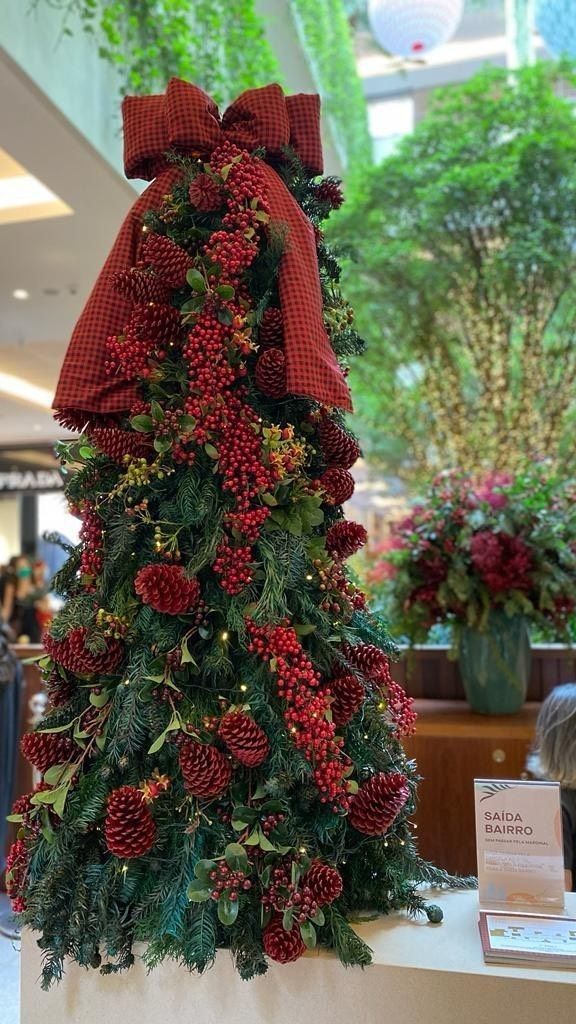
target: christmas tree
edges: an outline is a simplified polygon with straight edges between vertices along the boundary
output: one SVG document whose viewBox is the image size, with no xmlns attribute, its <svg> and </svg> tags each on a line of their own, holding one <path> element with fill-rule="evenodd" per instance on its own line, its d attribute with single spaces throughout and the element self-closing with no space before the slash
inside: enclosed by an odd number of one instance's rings
<svg viewBox="0 0 576 1024">
<path fill-rule="evenodd" d="M 65 956 L 108 973 L 131 966 L 134 942 L 144 941 L 149 966 L 169 956 L 200 972 L 213 962 L 216 948 L 229 948 L 244 979 L 266 971 L 268 959 L 286 963 L 318 943 L 335 950 L 344 964 L 369 964 L 370 952 L 347 920 L 353 910 L 429 912 L 418 883 L 448 879 L 417 857 L 409 821 L 415 806 L 416 773 L 402 750 L 401 737 L 414 728 L 412 702 L 390 676 L 391 642 L 344 566 L 367 539 L 363 526 L 344 520 L 341 505 L 354 491 L 350 470 L 360 451 L 342 418 L 349 401 L 342 367 L 362 346 L 338 287 L 339 265 L 323 241 L 320 222 L 343 201 L 337 180 L 320 178 L 317 97 L 285 97 L 277 85 L 244 94 L 220 121 L 208 97 L 192 86 L 173 80 L 166 96 L 126 100 L 124 111 L 127 173 L 155 179 L 129 216 L 79 323 L 65 362 L 56 400 L 61 421 L 84 428 L 82 438 L 60 445 L 70 506 L 82 520 L 81 540 L 55 582 L 67 601 L 50 629 L 41 663 L 49 697 L 47 715 L 21 746 L 43 781 L 13 808 L 21 832 L 9 855 L 8 888 L 23 923 L 41 933 L 45 986 L 61 975 Z"/>
</svg>

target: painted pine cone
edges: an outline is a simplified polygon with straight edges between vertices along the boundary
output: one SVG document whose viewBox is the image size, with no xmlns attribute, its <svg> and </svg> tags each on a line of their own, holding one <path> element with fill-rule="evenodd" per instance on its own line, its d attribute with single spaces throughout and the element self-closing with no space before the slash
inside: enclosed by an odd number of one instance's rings
<svg viewBox="0 0 576 1024">
<path fill-rule="evenodd" d="M 350 469 L 361 455 L 361 450 L 356 440 L 349 435 L 332 420 L 326 416 L 321 419 L 319 430 L 319 437 L 323 458 L 328 465 L 341 467 L 343 469 Z"/>
<path fill-rule="evenodd" d="M 230 782 L 231 776 L 231 766 L 226 757 L 214 746 L 204 745 L 192 740 L 187 740 L 181 744 L 179 752 L 179 760 L 186 790 L 194 796 L 205 798 L 218 796 L 226 790 Z"/>
<path fill-rule="evenodd" d="M 116 856 L 123 859 L 140 857 L 149 851 L 156 841 L 157 830 L 156 825 L 142 792 L 133 786 L 125 785 L 112 791 L 108 799 L 104 830 L 105 840 L 108 850 Z"/>
<path fill-rule="evenodd" d="M 174 615 L 182 614 L 197 606 L 200 595 L 200 586 L 196 577 L 190 578 L 186 577 L 181 566 L 164 564 L 149 564 L 139 570 L 135 578 L 135 590 L 145 604 L 157 611 Z"/>
<path fill-rule="evenodd" d="M 360 671 L 366 678 L 385 686 L 391 682 L 390 665 L 388 656 L 379 648 L 374 645 L 368 644 L 351 645 L 345 644 L 342 650 L 344 657 Z"/>
<path fill-rule="evenodd" d="M 351 800 L 349 815 L 349 822 L 355 829 L 363 834 L 375 836 L 384 834 L 390 827 L 410 796 L 406 777 L 400 772 L 376 774 L 360 788 L 357 794 Z"/>
<path fill-rule="evenodd" d="M 268 755 L 270 747 L 267 736 L 258 724 L 248 715 L 241 711 L 227 713 L 221 720 L 219 728 L 219 735 L 232 755 L 242 764 L 248 767 L 255 767 L 261 764 Z"/>
<path fill-rule="evenodd" d="M 112 285 L 114 290 L 124 298 L 133 303 L 145 303 L 150 302 L 165 303 L 171 293 L 168 286 L 152 271 L 134 267 L 129 269 L 115 272 L 112 277 Z"/>
<path fill-rule="evenodd" d="M 142 247 L 142 258 L 144 262 L 153 266 L 157 273 L 167 285 L 176 288 L 184 286 L 187 273 L 193 262 L 188 253 L 174 242 L 165 236 L 150 232 L 146 237 Z"/>
<path fill-rule="evenodd" d="M 260 352 L 264 351 L 271 348 L 281 348 L 283 344 L 283 319 L 281 309 L 274 307 L 268 307 L 265 311 L 263 315 L 258 334 L 258 341 Z"/>
<path fill-rule="evenodd" d="M 44 681 L 47 690 L 47 694 L 49 703 L 52 708 L 59 708 L 67 706 L 70 702 L 75 691 L 75 687 L 70 680 L 64 679 L 56 672 L 51 672 Z"/>
<path fill-rule="evenodd" d="M 23 755 L 42 775 L 53 765 L 67 762 L 73 753 L 79 750 L 71 740 L 60 733 L 49 733 L 36 732 L 25 734 L 21 739 L 20 748 Z"/>
<path fill-rule="evenodd" d="M 343 520 L 332 525 L 327 531 L 326 540 L 328 550 L 332 556 L 343 560 L 355 554 L 366 542 L 368 538 L 366 529 L 360 524 Z"/>
<path fill-rule="evenodd" d="M 278 399 L 286 396 L 286 368 L 284 352 L 280 348 L 274 347 L 263 352 L 256 364 L 255 377 L 256 386 L 265 396 Z"/>
<path fill-rule="evenodd" d="M 337 209 L 344 203 L 344 197 L 340 183 L 335 177 L 328 177 L 319 182 L 315 189 L 315 196 L 318 201 L 327 204 L 333 209 Z"/>
<path fill-rule="evenodd" d="M 189 199 L 192 205 L 196 207 L 199 211 L 207 212 L 219 209 L 223 204 L 224 199 L 222 191 L 218 184 L 206 173 L 200 173 L 193 180 L 189 187 Z"/>
<path fill-rule="evenodd" d="M 343 887 L 343 880 L 337 869 L 320 861 L 314 861 L 305 876 L 304 882 L 310 889 L 314 899 L 320 906 L 332 903 L 341 895 Z"/>
<path fill-rule="evenodd" d="M 274 915 L 263 931 L 263 943 L 264 951 L 270 959 L 282 964 L 292 962 L 300 958 L 304 953 L 306 948 L 300 934 L 299 927 L 295 923 L 289 932 L 284 929 L 281 915 Z"/>
<path fill-rule="evenodd" d="M 87 649 L 86 642 L 90 631 L 85 627 L 77 627 L 71 631 L 65 639 L 61 641 L 56 640 L 47 633 L 43 639 L 43 644 L 47 654 L 66 669 L 80 675 L 90 675 L 98 673 L 103 675 L 112 674 L 119 666 L 125 657 L 125 649 L 123 644 L 115 639 L 107 639 L 103 648 L 94 653 Z"/>
<path fill-rule="evenodd" d="M 353 675 L 344 675 L 331 678 L 329 685 L 333 698 L 331 709 L 333 722 L 338 727 L 345 726 L 361 705 L 365 696 L 365 691 L 360 681 Z"/>
<path fill-rule="evenodd" d="M 132 455 L 138 458 L 146 458 L 152 450 L 150 445 L 143 438 L 142 434 L 116 428 L 104 427 L 95 427 L 89 431 L 89 437 L 93 445 L 115 462 L 121 464 L 125 455 Z"/>
<path fill-rule="evenodd" d="M 351 498 L 354 491 L 354 480 L 350 473 L 346 470 L 339 467 L 329 467 L 320 478 L 320 483 L 332 505 L 340 505 Z"/>
<path fill-rule="evenodd" d="M 24 841 L 19 839 L 12 844 L 7 855 L 5 867 L 6 871 L 6 891 L 10 899 L 12 910 L 16 913 L 22 913 L 26 908 L 26 903 L 23 894 L 28 865 L 28 852 Z"/>
<path fill-rule="evenodd" d="M 157 348 L 167 346 L 179 336 L 181 326 L 179 311 L 170 305 L 157 303 L 141 303 L 134 307 L 130 320 L 125 329 L 126 341 L 133 339 L 150 344 Z"/>
</svg>

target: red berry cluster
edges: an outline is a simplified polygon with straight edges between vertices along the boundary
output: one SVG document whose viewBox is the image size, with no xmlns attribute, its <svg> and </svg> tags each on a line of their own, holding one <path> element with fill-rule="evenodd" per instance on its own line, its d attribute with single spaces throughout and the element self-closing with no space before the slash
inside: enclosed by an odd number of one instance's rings
<svg viewBox="0 0 576 1024">
<path fill-rule="evenodd" d="M 262 526 L 270 514 L 270 509 L 265 506 L 258 506 L 241 512 L 233 513 L 229 513 L 224 520 L 225 524 L 230 530 L 238 533 L 250 543 L 254 543 L 258 540 Z"/>
<path fill-rule="evenodd" d="M 211 310 L 205 310 L 198 318 L 188 337 L 183 353 L 188 364 L 190 391 L 199 396 L 200 402 L 191 409 L 187 408 L 188 412 L 200 420 L 202 416 L 202 406 L 213 401 L 228 387 L 233 384 L 239 374 L 238 368 L 232 367 L 228 361 L 227 350 L 232 334 L 230 326 L 220 323 Z"/>
<path fill-rule="evenodd" d="M 273 489 L 278 478 L 276 471 L 264 465 L 262 458 L 262 444 L 257 414 L 248 406 L 242 403 L 238 409 L 232 408 L 228 410 L 227 422 L 220 439 L 218 447 L 220 458 L 219 465 L 223 488 L 234 496 L 238 511 L 247 511 L 251 506 L 251 501 L 262 492 Z"/>
<path fill-rule="evenodd" d="M 214 173 L 221 175 L 224 168 L 228 168 L 225 187 L 228 194 L 227 203 L 228 209 L 231 214 L 248 206 L 256 199 L 259 208 L 269 213 L 267 182 L 263 169 L 259 161 L 253 158 L 247 149 L 242 149 L 231 141 L 225 141 L 222 146 L 217 148 L 212 154 L 210 161 L 210 167 Z"/>
<path fill-rule="evenodd" d="M 216 558 L 213 564 L 213 570 L 220 578 L 220 586 L 231 596 L 238 594 L 252 581 L 252 567 L 253 553 L 251 547 L 242 545 L 233 548 L 228 538 L 224 538 L 217 547 Z"/>
<path fill-rule="evenodd" d="M 346 765 L 342 757 L 343 738 L 336 738 L 336 727 L 327 717 L 331 699 L 329 691 L 320 688 L 321 678 L 304 652 L 294 629 L 290 626 L 260 627 L 247 619 L 248 630 L 251 638 L 249 651 L 256 654 L 263 660 L 273 659 L 279 696 L 287 703 L 284 718 L 295 744 L 313 767 L 313 775 L 322 802 L 330 802 L 337 809 L 346 809 L 348 805 L 347 787 L 345 779 Z"/>
<path fill-rule="evenodd" d="M 23 840 L 19 839 L 12 844 L 6 858 L 6 890 L 10 899 L 12 910 L 16 913 L 22 913 L 26 908 L 26 903 L 23 895 L 28 867 L 28 850 Z"/>
<path fill-rule="evenodd" d="M 214 901 L 218 901 L 222 895 L 226 895 L 232 902 L 237 902 L 240 891 L 249 891 L 252 887 L 252 883 L 244 871 L 240 870 L 233 871 L 223 860 L 209 874 L 209 878 L 212 885 L 211 897 Z"/>
<path fill-rule="evenodd" d="M 95 580 L 102 570 L 103 564 L 103 535 L 102 522 L 92 503 L 85 502 L 82 509 L 82 525 L 80 529 L 80 539 L 82 546 L 81 554 L 80 571 L 84 587 L 88 591 L 92 593 L 95 589 Z"/>
<path fill-rule="evenodd" d="M 254 242 L 248 239 L 242 231 L 238 230 L 232 231 L 221 230 L 213 233 L 204 248 L 204 255 L 209 262 L 219 264 L 221 271 L 220 281 L 224 280 L 228 283 L 235 285 L 254 260 L 258 252 L 258 247 Z"/>
<path fill-rule="evenodd" d="M 303 923 L 317 914 L 319 906 L 310 887 L 306 884 L 305 880 L 300 884 L 291 882 L 291 863 L 273 869 L 270 886 L 263 892 L 262 903 L 266 909 L 273 909 L 281 913 L 291 909 L 294 911 L 294 918 L 297 923 Z"/>
<path fill-rule="evenodd" d="M 286 820 L 286 815 L 282 813 L 272 813 L 267 815 L 260 820 L 260 826 L 265 836 L 270 836 L 273 831 Z"/>
</svg>

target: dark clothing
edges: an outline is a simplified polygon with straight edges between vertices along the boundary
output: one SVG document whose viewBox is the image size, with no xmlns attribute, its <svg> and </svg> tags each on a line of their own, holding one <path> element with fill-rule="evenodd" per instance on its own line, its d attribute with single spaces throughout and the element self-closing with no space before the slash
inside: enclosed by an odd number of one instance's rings
<svg viewBox="0 0 576 1024">
<path fill-rule="evenodd" d="M 576 789 L 561 788 L 561 801 L 563 832 L 564 868 L 572 872 L 572 891 L 576 891 Z"/>
</svg>

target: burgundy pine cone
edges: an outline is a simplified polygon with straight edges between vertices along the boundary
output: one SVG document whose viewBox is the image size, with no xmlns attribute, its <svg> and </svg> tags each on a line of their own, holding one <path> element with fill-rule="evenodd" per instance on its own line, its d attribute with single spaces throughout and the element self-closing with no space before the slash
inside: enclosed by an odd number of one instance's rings
<svg viewBox="0 0 576 1024">
<path fill-rule="evenodd" d="M 269 958 L 279 963 L 285 964 L 299 959 L 304 953 L 306 948 L 301 936 L 297 924 L 293 924 L 292 928 L 289 932 L 284 929 L 281 915 L 274 915 L 263 931 L 263 943 L 264 951 Z"/>
<path fill-rule="evenodd" d="M 240 711 L 226 713 L 221 721 L 219 728 L 219 735 L 232 755 L 242 764 L 248 767 L 255 767 L 261 764 L 268 755 L 270 747 L 267 736 L 258 724 L 247 713 Z"/>
<path fill-rule="evenodd" d="M 166 236 L 155 233 L 149 233 L 145 238 L 142 248 L 142 258 L 144 262 L 152 265 L 158 274 L 167 285 L 177 288 L 185 285 L 187 272 L 192 267 L 193 261 L 187 252 Z"/>
<path fill-rule="evenodd" d="M 5 867 L 6 873 L 6 891 L 10 900 L 13 913 L 20 913 L 26 909 L 26 903 L 23 895 L 28 865 L 28 850 L 23 840 L 18 839 L 11 846 L 7 854 Z"/>
<path fill-rule="evenodd" d="M 60 733 L 49 733 L 36 732 L 25 734 L 21 739 L 20 748 L 23 755 L 42 775 L 53 765 L 67 762 L 73 753 L 79 750 L 70 739 Z"/>
<path fill-rule="evenodd" d="M 268 307 L 263 314 L 258 333 L 258 339 L 259 349 L 261 353 L 268 349 L 276 347 L 281 348 L 283 343 L 283 319 L 281 309 L 274 307 Z"/>
<path fill-rule="evenodd" d="M 221 795 L 227 788 L 230 782 L 232 772 L 230 764 L 226 757 L 215 747 L 210 745 L 204 745 L 192 740 L 186 740 L 181 744 L 179 752 L 179 760 L 186 790 L 193 795 L 202 798 L 207 798 Z"/>
<path fill-rule="evenodd" d="M 139 458 L 145 458 L 152 452 L 151 445 L 144 440 L 142 434 L 111 427 L 95 428 L 88 430 L 88 435 L 94 446 L 114 461 L 121 464 L 125 455 L 129 454 Z"/>
<path fill-rule="evenodd" d="M 149 270 L 134 267 L 129 269 L 115 272 L 112 277 L 112 285 L 114 290 L 124 298 L 133 303 L 145 303 L 149 302 L 164 303 L 169 297 L 170 291 L 166 284 L 157 277 L 155 273 Z"/>
<path fill-rule="evenodd" d="M 49 703 L 52 708 L 59 708 L 64 707 L 69 704 L 75 691 L 75 687 L 71 681 L 63 678 L 56 672 L 52 672 L 44 681 L 47 690 L 47 694 Z"/>
<path fill-rule="evenodd" d="M 313 861 L 304 879 L 304 884 L 310 888 L 313 898 L 320 906 L 332 903 L 341 895 L 343 887 L 343 880 L 337 869 L 320 861 Z"/>
<path fill-rule="evenodd" d="M 193 180 L 189 187 L 189 199 L 192 205 L 202 212 L 207 212 L 219 209 L 223 204 L 223 194 L 221 189 L 217 183 L 206 173 L 200 173 Z"/>
<path fill-rule="evenodd" d="M 274 347 L 264 351 L 257 361 L 255 372 L 255 382 L 258 389 L 266 396 L 272 398 L 283 398 L 286 394 L 286 366 L 284 353 L 280 348 Z"/>
<path fill-rule="evenodd" d="M 125 329 L 126 341 L 133 339 L 148 343 L 152 346 L 157 347 L 167 346 L 179 336 L 181 328 L 180 314 L 173 306 L 157 303 L 141 303 L 134 307 L 130 320 Z"/>
<path fill-rule="evenodd" d="M 339 467 L 331 467 L 326 470 L 320 478 L 320 483 L 332 505 L 341 505 L 346 501 L 350 499 L 354 491 L 354 479 L 348 471 Z"/>
<path fill-rule="evenodd" d="M 98 673 L 104 675 L 112 674 L 119 666 L 124 659 L 125 651 L 124 645 L 118 640 L 108 638 L 104 649 L 96 653 L 89 651 L 85 645 L 89 630 L 85 627 L 77 627 L 71 631 L 65 639 L 61 641 L 56 640 L 47 633 L 43 638 L 43 644 L 47 653 L 53 660 L 64 668 L 79 675 L 90 675 Z"/>
<path fill-rule="evenodd" d="M 344 203 L 344 197 L 339 180 L 333 177 L 329 177 L 322 180 L 315 188 L 315 197 L 321 202 L 329 204 L 332 209 L 337 209 Z"/>
<path fill-rule="evenodd" d="M 338 727 L 345 726 L 361 705 L 365 697 L 365 691 L 360 681 L 353 675 L 348 674 L 334 677 L 328 681 L 333 700 L 330 708 L 334 724 Z"/>
<path fill-rule="evenodd" d="M 328 551 L 332 556 L 343 560 L 355 554 L 366 542 L 368 538 L 366 529 L 360 524 L 350 521 L 343 520 L 334 524 L 328 529 L 326 537 Z"/>
<path fill-rule="evenodd" d="M 116 856 L 123 859 L 140 857 L 149 851 L 154 844 L 157 832 L 156 825 L 142 792 L 133 786 L 125 785 L 112 791 L 108 799 L 106 817 L 104 825 L 104 835 L 108 850 Z"/>
<path fill-rule="evenodd" d="M 357 831 L 370 836 L 382 835 L 389 829 L 409 797 L 409 789 L 406 777 L 401 772 L 378 773 L 363 785 L 351 801 L 349 815 L 349 822 Z"/>
<path fill-rule="evenodd" d="M 356 645 L 344 644 L 342 652 L 347 660 L 357 668 L 367 678 L 381 685 L 389 685 L 391 679 L 389 658 L 381 649 L 371 644 L 360 644 Z"/>
<path fill-rule="evenodd" d="M 326 416 L 321 419 L 319 430 L 319 439 L 323 457 L 326 463 L 331 466 L 337 466 L 343 469 L 350 469 L 361 455 L 361 450 L 356 440 L 349 435 L 330 418 Z"/>
<path fill-rule="evenodd" d="M 196 577 L 190 578 L 186 577 L 181 566 L 164 564 L 149 564 L 139 570 L 135 578 L 135 590 L 145 604 L 157 611 L 174 615 L 182 614 L 197 606 L 200 595 L 200 586 Z"/>
</svg>

